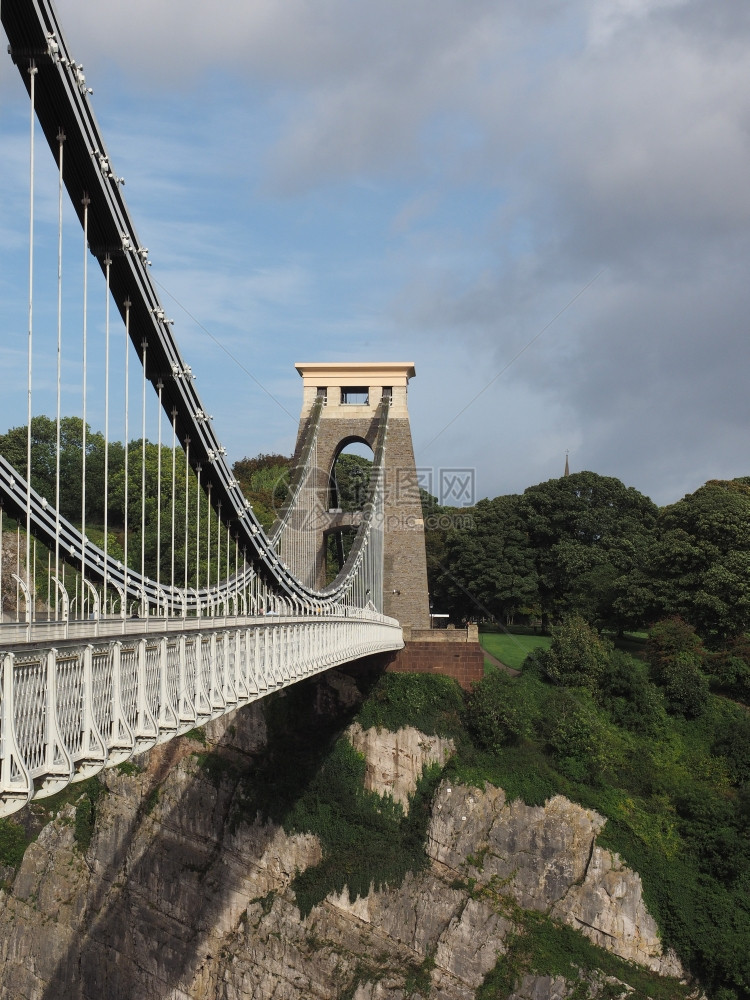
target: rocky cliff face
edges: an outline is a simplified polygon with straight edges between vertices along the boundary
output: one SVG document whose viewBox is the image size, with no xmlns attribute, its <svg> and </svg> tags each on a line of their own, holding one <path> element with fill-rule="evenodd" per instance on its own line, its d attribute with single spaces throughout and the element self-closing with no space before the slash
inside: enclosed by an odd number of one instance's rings
<svg viewBox="0 0 750 1000">
<path fill-rule="evenodd" d="M 681 975 L 676 957 L 662 953 L 655 925 L 643 905 L 640 878 L 594 842 L 603 818 L 557 796 L 540 809 L 507 802 L 502 790 L 439 786 L 426 839 L 431 867 L 396 886 L 350 902 L 347 893 L 330 897 L 301 919 L 290 884 L 296 872 L 320 861 L 321 846 L 313 835 L 290 835 L 256 817 L 254 822 L 228 822 L 238 787 L 220 770 L 201 767 L 199 743 L 183 738 L 151 751 L 140 774 L 107 773 L 90 846 L 82 855 L 74 840 L 74 806 L 65 806 L 28 849 L 10 889 L 0 894 L 0 999 L 5 1000 L 209 1000 L 327 1000 L 338 997 L 350 1000 L 470 1000 L 514 932 L 519 907 L 544 913 L 579 928 L 599 945 L 665 975 Z M 414 731 L 380 733 L 353 728 L 350 739 L 367 757 L 370 786 L 400 799 L 407 797 L 425 763 L 444 759 L 450 746 Z M 212 727 L 211 736 L 229 767 L 260 751 L 266 738 L 262 709 L 256 705 Z M 525 976 L 514 996 L 544 1000 L 569 996 L 571 985 L 560 977 Z M 602 981 L 591 980 L 591 996 L 601 991 Z"/>
</svg>

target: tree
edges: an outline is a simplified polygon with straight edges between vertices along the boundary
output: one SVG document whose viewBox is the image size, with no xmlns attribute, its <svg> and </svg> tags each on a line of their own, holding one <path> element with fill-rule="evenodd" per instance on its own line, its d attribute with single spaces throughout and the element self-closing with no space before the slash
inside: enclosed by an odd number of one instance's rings
<svg viewBox="0 0 750 1000">
<path fill-rule="evenodd" d="M 231 544 L 228 559 L 225 529 L 219 530 L 216 511 L 209 516 L 206 496 L 202 496 L 199 551 L 196 556 L 198 515 L 197 478 L 191 469 L 188 474 L 187 553 L 185 543 L 185 462 L 178 460 L 175 467 L 174 530 L 175 543 L 172 547 L 172 450 L 164 445 L 161 454 L 161 482 L 159 487 L 159 447 L 146 440 L 145 455 L 145 483 L 146 511 L 143 544 L 145 572 L 153 578 L 157 578 L 157 551 L 160 558 L 160 579 L 167 582 L 170 578 L 173 557 L 176 583 L 183 581 L 187 556 L 189 585 L 195 585 L 196 570 L 203 586 L 208 577 L 209 530 L 211 534 L 211 580 L 231 574 L 234 569 L 234 550 Z M 60 426 L 60 513 L 77 527 L 81 526 L 83 433 L 83 423 L 79 417 L 63 417 Z M 86 533 L 94 545 L 103 546 L 105 448 L 103 435 L 86 427 Z M 125 448 L 121 442 L 111 441 L 108 450 L 108 553 L 115 558 L 122 558 L 125 538 Z M 56 422 L 44 415 L 32 418 L 32 487 L 54 505 L 56 489 Z M 134 440 L 129 443 L 128 485 L 128 564 L 139 572 L 141 563 L 141 496 L 143 488 L 142 440 Z M 26 465 L 27 431 L 24 426 L 13 428 L 0 437 L 0 453 L 24 477 Z M 246 461 L 272 481 L 278 480 L 278 467 L 268 472 L 264 456 Z M 161 525 L 160 546 L 158 536 L 159 521 Z"/>
<path fill-rule="evenodd" d="M 252 505 L 256 516 L 266 531 L 271 527 L 288 496 L 289 477 L 291 473 L 292 458 L 277 454 L 261 454 L 253 458 L 246 457 L 235 462 L 232 467 L 233 474 L 238 481 L 245 497 Z"/>
<path fill-rule="evenodd" d="M 531 487 L 525 491 L 519 505 L 519 514 L 526 525 L 535 556 L 541 602 L 545 615 L 553 618 L 574 612 L 599 625 L 612 625 L 620 629 L 640 624 L 642 611 L 634 602 L 617 604 L 618 597 L 626 590 L 630 576 L 644 567 L 651 534 L 656 523 L 658 507 L 632 487 L 626 487 L 617 479 L 590 472 L 582 472 Z"/>
<path fill-rule="evenodd" d="M 554 683 L 568 687 L 583 687 L 593 692 L 597 689 L 600 679 L 607 667 L 612 648 L 609 642 L 601 638 L 581 616 L 576 614 L 569 617 L 554 631 L 549 649 L 537 653 L 544 673 Z"/>
<path fill-rule="evenodd" d="M 611 767 L 616 755 L 612 733 L 602 717 L 586 694 L 578 693 L 574 694 L 566 690 L 558 690 L 546 701 L 545 712 L 548 723 L 547 743 L 560 770 L 570 778 L 576 781 L 596 782 L 600 780 L 602 773 Z"/>
<path fill-rule="evenodd" d="M 710 677 L 711 686 L 733 698 L 750 706 L 750 638 L 744 634 L 732 638 L 722 648 L 708 656 L 705 665 Z"/>
<path fill-rule="evenodd" d="M 516 744 L 530 735 L 532 728 L 533 710 L 531 702 L 523 688 L 507 675 L 493 668 L 474 689 L 469 699 L 467 717 L 468 727 L 478 746 L 495 754 L 505 746 Z"/>
<path fill-rule="evenodd" d="M 702 714 L 708 702 L 709 692 L 708 680 L 701 669 L 705 656 L 703 645 L 694 628 L 676 616 L 657 623 L 652 627 L 646 647 L 646 653 L 650 666 L 653 680 L 663 688 L 668 709 L 673 712 L 682 714 L 689 718 L 694 718 Z"/>
<path fill-rule="evenodd" d="M 79 525 L 81 521 L 82 489 L 83 423 L 79 417 L 63 417 L 60 424 L 60 512 L 67 519 Z M 44 416 L 35 416 L 31 423 L 31 487 L 54 506 L 56 493 L 56 421 Z M 87 424 L 86 435 L 87 486 L 86 503 L 86 520 L 101 524 L 103 520 L 104 437 L 101 433 L 92 432 Z M 22 476 L 26 477 L 27 429 L 25 425 L 10 429 L 6 434 L 0 436 L 0 453 Z M 110 476 L 116 472 L 122 461 L 122 446 L 111 444 L 109 458 Z"/>
<path fill-rule="evenodd" d="M 331 506 L 337 507 L 347 512 L 361 511 L 369 498 L 373 461 L 362 456 L 351 453 L 342 452 L 338 455 L 331 472 Z"/>
<path fill-rule="evenodd" d="M 598 703 L 609 711 L 612 719 L 616 724 L 639 734 L 657 736 L 663 731 L 665 719 L 664 700 L 661 690 L 649 679 L 646 665 L 620 650 L 614 650 L 609 659 L 606 670 L 600 676 L 599 689 L 596 695 Z"/>
<path fill-rule="evenodd" d="M 524 523 L 518 513 L 519 496 L 503 496 L 490 500 L 480 500 L 471 511 L 470 526 L 447 532 L 444 544 L 442 569 L 438 576 L 437 589 L 447 610 L 458 619 L 490 616 L 509 625 L 517 614 L 532 607 L 537 600 L 537 579 L 533 553 Z"/>
<path fill-rule="evenodd" d="M 654 541 L 649 550 L 648 573 L 654 606 L 663 614 L 679 615 L 694 625 L 701 636 L 714 645 L 750 629 L 750 485 L 744 480 L 710 481 L 693 493 L 661 511 Z"/>
</svg>

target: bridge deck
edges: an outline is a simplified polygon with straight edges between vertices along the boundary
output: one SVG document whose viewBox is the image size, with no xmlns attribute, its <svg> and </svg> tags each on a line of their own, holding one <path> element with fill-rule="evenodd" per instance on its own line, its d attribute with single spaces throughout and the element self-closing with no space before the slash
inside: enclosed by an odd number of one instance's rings
<svg viewBox="0 0 750 1000">
<path fill-rule="evenodd" d="M 31 798 L 49 796 L 72 781 L 81 780 L 234 709 L 305 678 L 369 654 L 402 648 L 402 630 L 395 620 L 362 611 L 355 616 L 307 618 L 273 616 L 241 619 L 156 619 L 119 622 L 125 633 L 92 636 L 90 625 L 109 626 L 115 622 L 70 623 L 71 627 L 89 625 L 88 636 L 38 640 L 39 626 L 33 626 L 36 642 L 3 643 L 0 653 L 0 816 L 21 809 Z M 143 628 L 158 620 L 160 628 L 152 633 Z"/>
</svg>

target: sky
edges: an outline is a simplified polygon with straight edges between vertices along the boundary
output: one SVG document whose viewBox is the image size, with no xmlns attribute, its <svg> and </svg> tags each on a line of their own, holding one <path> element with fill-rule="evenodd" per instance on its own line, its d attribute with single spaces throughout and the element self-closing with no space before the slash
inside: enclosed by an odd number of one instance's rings
<svg viewBox="0 0 750 1000">
<path fill-rule="evenodd" d="M 473 469 L 475 498 L 516 492 L 562 474 L 567 450 L 571 468 L 613 476 L 666 505 L 711 479 L 750 475 L 750 395 L 747 391 L 750 302 L 750 5 L 732 0 L 348 0 L 111 0 L 105 5 L 58 0 L 57 9 L 69 48 L 84 68 L 113 169 L 127 181 L 123 190 L 168 316 L 229 459 L 293 450 L 301 401 L 298 361 L 399 360 L 415 362 L 409 405 L 417 463 L 439 482 L 441 470 Z M 28 310 L 29 146 L 28 98 L 2 44 L 0 91 L 0 429 L 25 423 Z M 34 412 L 54 413 L 57 276 L 57 185 L 54 158 L 38 145 L 35 178 Z M 81 231 L 66 205 L 63 232 L 63 412 L 80 413 Z M 103 281 L 91 275 L 89 304 L 91 337 L 89 423 L 103 430 L 100 366 L 105 314 Z M 111 436 L 122 437 L 116 388 Z M 125 355 L 119 328 L 111 348 Z"/>
</svg>

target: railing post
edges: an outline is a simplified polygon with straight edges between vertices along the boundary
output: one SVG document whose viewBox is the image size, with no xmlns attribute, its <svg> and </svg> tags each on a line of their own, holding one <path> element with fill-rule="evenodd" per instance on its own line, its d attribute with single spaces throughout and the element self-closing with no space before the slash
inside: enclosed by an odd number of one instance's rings
<svg viewBox="0 0 750 1000">
<path fill-rule="evenodd" d="M 253 631 L 251 628 L 245 628 L 245 684 L 248 698 L 254 698 L 258 693 L 258 685 L 256 680 L 257 644 L 257 638 L 258 630 Z"/>
<path fill-rule="evenodd" d="M 183 634 L 178 637 L 178 703 L 177 707 L 178 713 L 178 719 L 181 724 L 186 717 L 185 707 L 186 691 L 185 669 L 186 651 L 186 642 L 185 635 Z"/>
<path fill-rule="evenodd" d="M 143 638 L 137 641 L 137 697 L 137 728 L 135 733 L 137 744 L 137 752 L 141 752 L 155 744 L 158 734 L 158 725 L 148 702 L 147 669 L 146 654 L 147 640 Z"/>
<path fill-rule="evenodd" d="M 30 801 L 33 791 L 33 784 L 17 744 L 15 726 L 14 693 L 14 653 L 8 652 L 3 654 L 0 668 L 2 672 L 0 715 L 0 816 L 6 816 L 20 809 Z"/>
<path fill-rule="evenodd" d="M 204 682 L 203 673 L 203 666 L 204 644 L 203 637 L 199 629 L 195 634 L 196 668 L 196 693 L 195 697 L 196 713 L 196 721 L 204 721 L 211 716 L 212 708 L 211 710 L 210 670 L 209 671 L 209 685 L 207 690 Z"/>
<path fill-rule="evenodd" d="M 212 715 L 217 708 L 221 707 L 219 703 L 219 693 L 216 681 L 217 656 L 217 637 L 215 632 L 212 632 L 209 638 L 209 702 Z"/>
<path fill-rule="evenodd" d="M 264 683 L 266 690 L 270 690 L 274 687 L 273 666 L 272 631 L 271 627 L 264 627 L 262 633 L 263 650 L 262 665 L 262 674 Z"/>
<path fill-rule="evenodd" d="M 60 733 L 57 706 L 57 649 L 51 648 L 46 653 L 45 672 L 46 676 L 45 721 L 46 732 L 44 774 L 42 785 L 34 793 L 35 798 L 47 797 L 53 794 L 71 782 L 74 771 L 72 759 Z"/>
<path fill-rule="evenodd" d="M 163 742 L 172 737 L 179 727 L 179 721 L 176 706 L 172 704 L 168 682 L 168 641 L 166 636 L 162 636 L 159 641 L 159 695 L 158 742 Z"/>
<path fill-rule="evenodd" d="M 230 677 L 230 634 L 229 630 L 225 628 L 222 634 L 221 640 L 223 647 L 224 668 L 223 675 L 224 686 L 223 695 L 225 705 L 237 704 L 238 698 L 235 681 L 237 658 L 237 651 L 235 645 L 232 669 L 232 674 Z"/>
<path fill-rule="evenodd" d="M 87 644 L 83 651 L 83 701 L 84 705 L 82 743 L 82 762 L 77 770 L 84 778 L 104 767 L 107 757 L 107 749 L 97 723 L 94 710 L 93 685 L 93 648 L 92 644 Z"/>
<path fill-rule="evenodd" d="M 122 649 L 122 643 L 119 639 L 112 643 L 111 653 L 112 661 L 112 679 L 111 683 L 112 697 L 112 736 L 105 766 L 111 767 L 129 758 L 132 754 L 135 742 L 135 737 L 123 711 L 122 690 L 122 671 L 121 667 Z"/>
<path fill-rule="evenodd" d="M 245 662 L 246 656 L 245 638 L 246 634 L 245 630 L 236 626 L 233 631 L 234 637 L 235 648 L 234 665 L 234 680 L 235 690 L 238 701 L 247 702 L 249 696 L 249 692 L 247 684 L 245 680 L 246 672 L 243 666 Z"/>
</svg>

